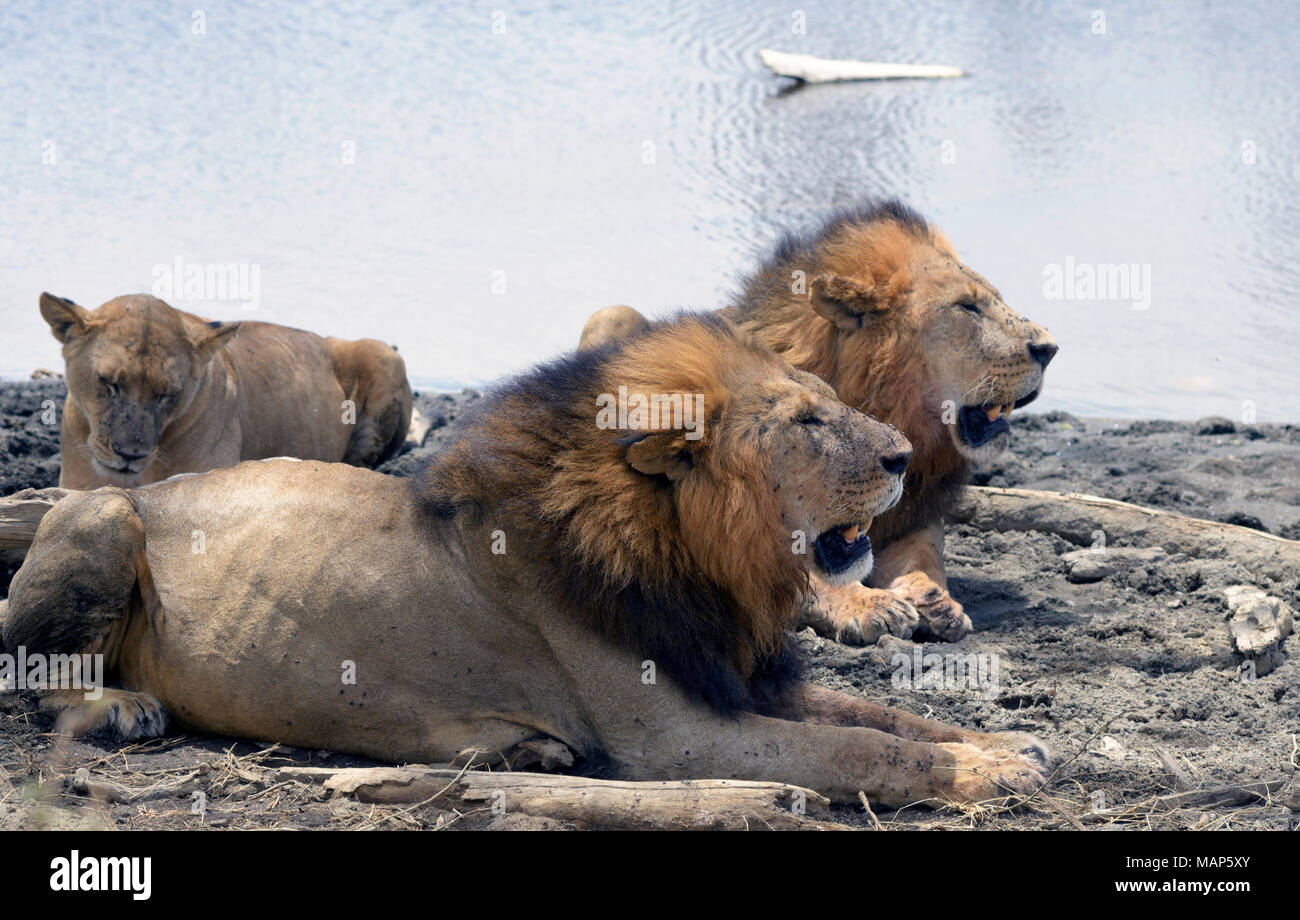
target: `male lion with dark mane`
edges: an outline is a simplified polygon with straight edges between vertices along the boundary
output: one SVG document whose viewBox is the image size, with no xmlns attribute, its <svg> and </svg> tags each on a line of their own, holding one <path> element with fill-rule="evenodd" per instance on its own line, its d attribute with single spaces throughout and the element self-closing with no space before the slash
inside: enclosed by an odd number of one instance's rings
<svg viewBox="0 0 1300 920">
<path fill-rule="evenodd" d="M 1046 780 L 1050 755 L 1040 741 L 1020 733 L 987 734 L 943 725 L 798 680 L 790 630 L 812 569 L 829 581 L 862 579 L 873 562 L 864 531 L 897 500 L 910 446 L 897 431 L 841 404 L 823 381 L 800 371 L 718 318 L 684 317 L 637 334 L 624 343 L 576 353 L 507 382 L 484 400 L 414 482 L 338 464 L 268 459 L 130 490 L 108 488 L 67 497 L 46 514 L 0 618 L 4 646 L 43 654 L 101 653 L 122 687 L 89 704 L 78 691 L 48 688 L 43 699 L 71 730 L 113 729 L 122 739 L 159 735 L 167 724 L 397 761 L 444 762 L 471 748 L 508 758 L 521 743 L 545 737 L 564 743 L 587 771 L 630 779 L 733 778 L 794 782 L 847 802 L 864 792 L 875 802 L 977 801 L 1035 790 Z M 620 390 L 703 399 L 705 421 L 687 436 L 670 418 L 621 429 L 596 424 L 597 405 Z M 206 532 L 206 553 L 192 553 L 191 532 Z M 340 681 L 345 661 L 355 666 L 356 683 Z"/>
<path fill-rule="evenodd" d="M 68 392 L 61 424 L 61 487 L 87 490 L 106 485 L 128 487 L 160 481 L 178 473 L 200 472 L 250 459 L 284 456 L 377 466 L 403 444 L 410 422 L 412 398 L 403 360 L 392 347 L 373 339 L 348 341 L 263 322 L 210 322 L 148 295 L 120 296 L 91 311 L 47 292 L 40 297 L 40 311 L 63 347 Z"/>
<path fill-rule="evenodd" d="M 957 641 L 971 629 L 970 619 L 948 592 L 943 563 L 943 519 L 969 477 L 971 461 L 995 456 L 1007 446 L 1010 414 L 1039 396 L 1045 368 L 1058 349 L 1047 330 L 1015 313 L 988 281 L 962 263 L 944 234 L 906 206 L 892 199 L 840 213 L 809 234 L 786 236 L 757 271 L 745 279 L 743 293 L 720 313 L 796 366 L 829 382 L 843 402 L 902 430 L 914 448 L 902 502 L 876 519 L 869 535 L 878 557 L 868 586 L 818 584 L 806 617 L 821 632 L 848 643 L 874 643 L 883 633 Z M 592 347 L 645 323 L 632 307 L 616 306 L 599 311 L 587 322 L 580 347 Z"/>
</svg>

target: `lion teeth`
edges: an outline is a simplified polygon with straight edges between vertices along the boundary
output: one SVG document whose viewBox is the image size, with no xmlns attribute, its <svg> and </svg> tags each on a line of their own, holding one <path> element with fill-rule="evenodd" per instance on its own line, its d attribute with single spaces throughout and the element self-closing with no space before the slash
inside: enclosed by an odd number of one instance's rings
<svg viewBox="0 0 1300 920">
<path fill-rule="evenodd" d="M 841 535 L 847 543 L 854 543 L 858 538 L 860 527 L 855 525 L 844 529 L 840 533 Z"/>
<path fill-rule="evenodd" d="M 987 417 L 990 422 L 994 421 L 999 418 L 1002 412 L 1002 406 L 996 406 L 985 410 Z"/>
<path fill-rule="evenodd" d="M 1003 416 L 1009 416 L 1012 412 L 1014 408 L 1014 403 L 1008 403 L 1003 408 Z"/>
</svg>

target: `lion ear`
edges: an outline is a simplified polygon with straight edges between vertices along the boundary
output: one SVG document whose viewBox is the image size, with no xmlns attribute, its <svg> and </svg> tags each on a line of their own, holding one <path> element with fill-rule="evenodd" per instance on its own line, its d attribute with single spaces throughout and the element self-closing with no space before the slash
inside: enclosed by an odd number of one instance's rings
<svg viewBox="0 0 1300 920">
<path fill-rule="evenodd" d="M 205 356 L 211 353 L 226 343 L 240 327 L 240 322 L 215 322 L 191 324 L 188 332 L 191 342 L 199 356 Z"/>
<path fill-rule="evenodd" d="M 625 458 L 632 468 L 646 475 L 663 475 L 673 482 L 681 479 L 695 466 L 691 448 L 692 442 L 687 441 L 682 432 L 674 430 L 662 433 L 642 436 L 635 440 L 621 439 L 620 443 L 627 444 Z"/>
<path fill-rule="evenodd" d="M 62 343 L 66 344 L 85 331 L 89 311 L 70 300 L 47 293 L 41 293 L 39 300 L 41 314 L 50 327 L 55 338 Z"/>
<path fill-rule="evenodd" d="M 860 330 L 873 315 L 883 313 L 885 306 L 873 287 L 855 279 L 833 274 L 820 274 L 812 280 L 809 292 L 810 302 L 815 312 L 836 326 L 846 331 Z"/>
</svg>

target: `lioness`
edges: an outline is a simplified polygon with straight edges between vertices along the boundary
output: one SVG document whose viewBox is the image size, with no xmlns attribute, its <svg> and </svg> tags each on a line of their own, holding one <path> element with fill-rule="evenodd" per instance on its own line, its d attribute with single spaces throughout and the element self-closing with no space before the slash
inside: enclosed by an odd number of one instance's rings
<svg viewBox="0 0 1300 920">
<path fill-rule="evenodd" d="M 1015 313 L 987 280 L 964 265 L 943 233 L 906 206 L 892 199 L 840 213 L 809 234 L 786 236 L 759 269 L 743 281 L 743 293 L 720 313 L 798 367 L 829 381 L 842 401 L 902 430 L 915 447 L 902 502 L 876 520 L 870 535 L 879 556 L 868 587 L 818 585 L 807 619 L 822 632 L 847 643 L 871 644 L 886 632 L 956 641 L 971 629 L 970 619 L 948 592 L 943 563 L 943 518 L 969 477 L 971 460 L 995 456 L 1007 446 L 1010 413 L 1038 397 L 1045 368 L 1059 348 L 1047 330 Z M 645 323 L 631 307 L 619 306 L 597 311 L 584 328 L 581 347 L 592 347 Z"/>
<path fill-rule="evenodd" d="M 1049 754 L 1031 735 L 981 733 L 945 726 L 797 680 L 789 630 L 812 568 L 830 582 L 859 580 L 872 564 L 867 528 L 897 500 L 910 446 L 898 432 L 841 404 L 827 387 L 716 318 L 687 317 L 650 329 L 622 345 L 581 352 L 521 376 L 488 396 L 415 482 L 336 464 L 269 459 L 139 488 L 75 493 L 46 514 L 1 619 L 4 646 L 49 654 L 102 652 L 121 684 L 96 705 L 67 689 L 47 691 L 46 705 L 70 707 L 65 723 L 80 729 L 111 727 L 122 739 L 159 735 L 169 720 L 182 727 L 405 761 L 446 761 L 471 748 L 507 756 L 522 742 L 547 736 L 565 744 L 592 770 L 630 779 L 729 777 L 788 781 L 851 802 L 860 792 L 890 806 L 924 800 L 977 801 L 1041 785 Z M 677 407 L 702 399 L 704 423 L 686 432 Z M 626 390 L 628 411 L 602 417 L 598 408 Z M 646 416 L 638 400 L 659 399 L 660 412 Z M 193 552 L 193 531 L 206 533 L 205 552 Z"/>
<path fill-rule="evenodd" d="M 39 300 L 42 315 L 63 347 L 68 392 L 61 427 L 61 486 L 73 489 L 150 484 L 181 472 L 200 472 L 250 459 L 288 456 L 375 466 L 400 448 L 410 423 L 412 397 L 403 361 L 394 348 L 372 339 L 347 341 L 262 322 L 209 322 L 147 295 L 118 296 L 93 311 L 45 292 Z"/>
</svg>

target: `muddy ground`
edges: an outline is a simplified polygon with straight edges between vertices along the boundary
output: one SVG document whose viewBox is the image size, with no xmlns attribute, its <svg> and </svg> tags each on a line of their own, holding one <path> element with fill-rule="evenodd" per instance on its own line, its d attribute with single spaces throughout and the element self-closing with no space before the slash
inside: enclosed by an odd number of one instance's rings
<svg viewBox="0 0 1300 920">
<path fill-rule="evenodd" d="M 1069 758 L 1052 786 L 1015 812 L 991 807 L 933 811 L 916 807 L 877 815 L 892 828 L 1294 828 L 1300 820 L 1296 782 L 1300 729 L 1300 660 L 1294 635 L 1283 645 L 1288 657 L 1273 672 L 1245 681 L 1227 639 L 1225 586 L 1254 583 L 1300 610 L 1300 572 L 1277 583 L 1223 560 L 1173 557 L 1157 564 L 1123 570 L 1091 584 L 1070 582 L 1061 554 L 1081 548 L 1046 533 L 993 533 L 962 525 L 950 527 L 946 551 L 953 595 L 965 604 L 977 631 L 958 645 L 921 645 L 922 653 L 983 655 L 998 664 L 997 679 L 977 689 L 910 690 L 898 685 L 897 654 L 911 655 L 914 643 L 892 638 L 871 649 L 853 648 L 801 632 L 812 680 L 946 721 L 989 730 L 1020 729 L 1037 733 Z M 296 751 L 222 738 L 166 738 L 131 747 L 58 738 L 27 696 L 0 696 L 0 827 L 428 828 L 563 827 L 559 822 L 482 811 L 459 815 L 432 803 L 417 807 L 369 805 L 323 794 L 318 786 L 277 782 L 273 768 L 289 764 L 364 765 L 367 761 L 324 752 Z M 976 475 L 979 484 L 1085 492 L 1261 529 L 1291 539 L 1300 538 L 1300 425 L 1240 425 L 1218 418 L 1195 422 L 1095 420 L 1052 413 L 1015 417 L 1012 450 Z M 0 385 L 0 494 L 57 483 L 58 430 L 40 417 L 44 400 L 63 401 L 60 381 Z M 422 448 L 390 461 L 384 471 L 407 476 L 444 439 L 447 426 L 474 394 L 421 395 L 416 403 L 436 424 Z M 1237 802 L 1188 805 L 1158 799 L 1175 791 L 1280 780 L 1284 786 L 1264 798 L 1240 793 Z M 103 802 L 73 791 L 71 778 L 79 767 L 132 788 L 154 790 L 132 804 Z M 831 819 L 858 827 L 870 822 L 860 808 L 838 807 Z M 0 594 L 6 591 L 11 570 L 0 570 Z M 202 792 L 206 809 L 196 814 L 194 792 Z"/>
</svg>

